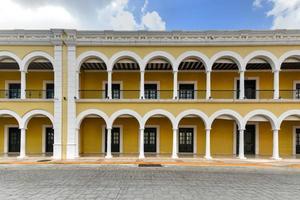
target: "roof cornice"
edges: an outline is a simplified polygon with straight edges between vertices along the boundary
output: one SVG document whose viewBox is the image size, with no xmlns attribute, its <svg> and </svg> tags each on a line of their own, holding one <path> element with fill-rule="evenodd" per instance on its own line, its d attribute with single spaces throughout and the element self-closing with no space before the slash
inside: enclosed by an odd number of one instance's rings
<svg viewBox="0 0 300 200">
<path fill-rule="evenodd" d="M 240 45 L 300 45 L 300 30 L 273 30 L 255 31 L 251 30 L 231 31 L 80 31 L 68 29 L 53 29 L 49 30 L 0 30 L 0 45 L 60 45 L 64 43 L 67 45 L 88 46 L 108 45 L 109 46 L 127 45 L 134 46 L 162 46 L 214 46 L 223 45 L 227 46 Z"/>
</svg>

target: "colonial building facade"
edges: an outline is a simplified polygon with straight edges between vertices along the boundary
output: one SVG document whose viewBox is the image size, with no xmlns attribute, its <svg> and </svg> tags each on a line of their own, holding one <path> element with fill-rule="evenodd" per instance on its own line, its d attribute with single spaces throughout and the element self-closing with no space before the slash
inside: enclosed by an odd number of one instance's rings
<svg viewBox="0 0 300 200">
<path fill-rule="evenodd" d="M 219 156 L 236 156 L 241 159 L 258 156 L 276 159 L 294 157 L 300 153 L 300 30 L 181 32 L 150 32 L 144 31 L 128 32 L 106 31 L 84 31 L 53 29 L 44 31 L 16 30 L 0 31 L 0 153 L 3 157 L 15 156 L 21 159 L 33 156 L 51 156 L 55 159 L 73 159 L 86 156 L 104 157 L 109 159 L 115 156 L 135 156 L 142 159 L 153 156 L 167 156 L 175 159 L 182 156 L 212 158 Z"/>
</svg>

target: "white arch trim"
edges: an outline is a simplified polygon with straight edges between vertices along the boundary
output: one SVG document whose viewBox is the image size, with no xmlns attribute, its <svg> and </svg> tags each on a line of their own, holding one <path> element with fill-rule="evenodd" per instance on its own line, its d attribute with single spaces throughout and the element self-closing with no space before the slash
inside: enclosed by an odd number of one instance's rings
<svg viewBox="0 0 300 200">
<path fill-rule="evenodd" d="M 108 124 L 109 118 L 106 113 L 105 113 L 102 111 L 95 109 L 90 109 L 83 111 L 77 116 L 76 123 L 77 128 L 80 129 L 80 127 L 82 120 L 86 117 L 90 115 L 96 115 L 100 117 L 105 121 L 106 125 Z"/>
<path fill-rule="evenodd" d="M 6 51 L 0 51 L 0 58 L 3 57 L 11 58 L 11 59 L 15 60 L 18 64 L 20 71 L 21 69 L 22 61 L 18 56 L 13 53 Z"/>
<path fill-rule="evenodd" d="M 108 71 L 112 71 L 113 69 L 114 64 L 118 62 L 120 59 L 125 58 L 130 58 L 134 60 L 136 62 L 137 62 L 140 68 L 141 69 L 143 65 L 143 61 L 141 57 L 135 53 L 131 51 L 121 51 L 116 53 L 110 58 L 108 62 L 107 69 Z"/>
<path fill-rule="evenodd" d="M 218 117 L 222 116 L 226 115 L 224 116 L 229 116 L 233 118 L 236 122 L 238 125 L 239 129 L 244 129 L 243 117 L 238 113 L 235 111 L 228 109 L 224 109 L 217 111 L 210 116 L 209 119 L 209 123 L 207 128 L 210 129 L 211 129 L 211 127 L 213 123 Z"/>
<path fill-rule="evenodd" d="M 281 66 L 285 60 L 291 57 L 295 56 L 300 57 L 300 50 L 291 50 L 293 51 L 289 51 L 285 53 L 280 57 L 278 62 L 279 68 L 280 70 Z"/>
<path fill-rule="evenodd" d="M 210 60 L 210 69 L 208 70 L 213 70 L 211 69 L 213 64 L 218 60 L 222 58 L 227 58 L 231 59 L 238 65 L 239 71 L 243 71 L 244 67 L 244 63 L 243 59 L 238 53 L 231 51 L 223 51 L 219 52 L 212 56 Z"/>
<path fill-rule="evenodd" d="M 185 117 L 189 115 L 191 115 L 195 116 L 200 117 L 203 122 L 204 122 L 205 128 L 209 127 L 209 119 L 207 115 L 203 112 L 199 110 L 191 109 L 190 110 L 186 110 L 182 112 L 178 115 L 177 116 L 175 120 L 175 126 L 178 127 L 181 120 Z"/>
<path fill-rule="evenodd" d="M 136 111 L 128 109 L 123 109 L 118 111 L 117 111 L 112 114 L 109 119 L 107 124 L 107 128 L 112 128 L 114 121 L 119 117 L 123 115 L 129 115 L 137 119 L 137 120 L 139 123 L 141 129 L 143 124 L 142 118 Z"/>
<path fill-rule="evenodd" d="M 167 60 L 171 65 L 174 72 L 178 67 L 176 65 L 176 60 L 170 53 L 163 51 L 155 51 L 153 52 L 152 52 L 145 56 L 143 60 L 144 65 L 143 66 L 141 69 L 143 72 L 145 69 L 147 64 L 153 59 L 158 58 L 162 58 Z"/>
<path fill-rule="evenodd" d="M 33 52 L 32 52 L 28 54 L 23 58 L 21 67 L 21 71 L 27 71 L 28 69 L 29 64 L 35 59 L 38 58 L 44 58 L 50 61 L 53 67 L 54 72 L 55 71 L 54 58 L 47 53 L 42 51 L 35 51 Z"/>
<path fill-rule="evenodd" d="M 278 61 L 277 57 L 273 54 L 271 52 L 267 51 L 259 50 L 261 51 L 256 51 L 252 52 L 245 57 L 244 61 L 245 65 L 244 66 L 244 70 L 246 70 L 246 67 L 247 65 L 252 59 L 257 58 L 261 58 L 266 60 L 271 66 L 273 71 L 279 70 L 278 69 Z"/>
<path fill-rule="evenodd" d="M 20 128 L 27 128 L 28 123 L 32 117 L 36 116 L 37 115 L 41 115 L 45 116 L 50 119 L 51 122 L 54 127 L 54 119 L 53 115 L 46 111 L 42 110 L 31 110 L 33 111 L 28 112 L 24 115 L 22 119 L 22 123 Z"/>
<path fill-rule="evenodd" d="M 179 66 L 181 62 L 185 60 L 187 58 L 191 57 L 195 58 L 199 60 L 204 64 L 206 72 L 207 70 L 208 72 L 209 66 L 209 58 L 205 55 L 200 52 L 196 51 L 189 51 L 182 53 L 176 60 L 176 65 L 174 67 L 174 71 L 177 71 Z"/>
<path fill-rule="evenodd" d="M 22 119 L 18 114 L 13 111 L 9 110 L 0 110 L 0 116 L 3 115 L 9 115 L 16 119 L 18 123 L 19 127 L 21 127 L 22 123 Z"/>
<path fill-rule="evenodd" d="M 296 116 L 300 117 L 300 110 L 290 110 L 288 111 L 287 111 L 280 115 L 280 117 L 278 119 L 278 127 L 280 128 L 283 121 L 288 117 L 292 116 Z"/>
<path fill-rule="evenodd" d="M 279 128 L 277 121 L 277 117 L 271 112 L 267 110 L 261 109 L 257 109 L 259 110 L 254 110 L 250 112 L 247 114 L 246 115 L 243 120 L 244 121 L 244 125 L 245 127 L 247 123 L 252 117 L 257 116 L 262 116 L 269 120 L 271 124 L 273 130 L 279 130 L 280 126 Z"/>
<path fill-rule="evenodd" d="M 96 58 L 101 60 L 105 63 L 106 67 L 108 65 L 108 61 L 109 61 L 107 57 L 107 56 L 100 52 L 94 51 L 88 51 L 86 52 L 85 52 L 79 55 L 77 59 L 76 66 L 77 71 L 80 71 L 80 68 L 83 62 L 85 62 L 87 59 L 95 57 Z"/>
<path fill-rule="evenodd" d="M 148 120 L 152 117 L 156 115 L 162 115 L 166 117 L 171 121 L 172 127 L 173 129 L 177 129 L 178 127 L 176 125 L 176 119 L 173 114 L 165 110 L 161 109 L 155 109 L 157 110 L 153 110 L 146 113 L 143 118 L 143 126 L 141 127 L 145 127 L 146 124 Z"/>
</svg>

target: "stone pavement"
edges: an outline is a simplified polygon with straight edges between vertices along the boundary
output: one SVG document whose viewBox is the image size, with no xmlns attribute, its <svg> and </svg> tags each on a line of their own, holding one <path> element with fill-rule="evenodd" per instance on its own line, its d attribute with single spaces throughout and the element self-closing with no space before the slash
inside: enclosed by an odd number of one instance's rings
<svg viewBox="0 0 300 200">
<path fill-rule="evenodd" d="M 50 164 L 44 165 L 8 165 L 2 164 L 0 167 L 0 199 L 112 199 L 170 199 L 174 200 L 179 199 L 231 199 L 299 199 L 300 191 L 299 185 L 300 181 L 300 169 L 284 167 L 263 168 L 251 167 L 181 167 L 177 166 L 153 167 L 139 167 L 135 165 L 54 165 Z"/>
</svg>

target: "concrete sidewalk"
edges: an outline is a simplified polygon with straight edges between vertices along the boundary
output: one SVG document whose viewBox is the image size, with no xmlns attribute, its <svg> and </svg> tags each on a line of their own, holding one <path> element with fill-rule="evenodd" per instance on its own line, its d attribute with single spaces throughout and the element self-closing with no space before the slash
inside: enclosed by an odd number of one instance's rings
<svg viewBox="0 0 300 200">
<path fill-rule="evenodd" d="M 251 167 L 260 167 L 264 168 L 275 167 L 279 167 L 300 168 L 300 159 L 289 158 L 280 160 L 275 160 L 260 158 L 250 158 L 242 160 L 235 158 L 214 158 L 211 160 L 206 160 L 203 158 L 181 158 L 177 159 L 165 158 L 158 158 L 152 157 L 141 160 L 133 157 L 115 157 L 111 159 L 107 159 L 96 157 L 83 157 L 73 160 L 54 160 L 50 157 L 29 157 L 21 160 L 14 157 L 6 157 L 0 159 L 0 164 L 13 164 L 28 165 L 51 164 L 89 164 L 112 165 L 137 165 L 141 164 L 146 165 L 159 165 L 182 166 L 216 166 Z"/>
</svg>

